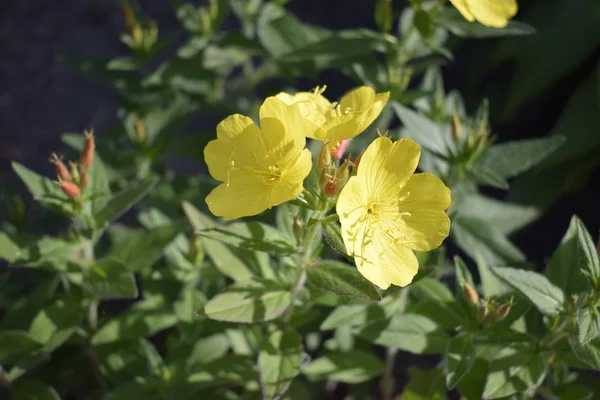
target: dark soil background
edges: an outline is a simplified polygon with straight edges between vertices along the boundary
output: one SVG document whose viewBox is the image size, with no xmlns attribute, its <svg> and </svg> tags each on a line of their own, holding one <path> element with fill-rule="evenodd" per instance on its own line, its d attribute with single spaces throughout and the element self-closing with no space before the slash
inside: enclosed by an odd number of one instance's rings
<svg viewBox="0 0 600 400">
<path fill-rule="evenodd" d="M 38 172 L 50 175 L 53 167 L 47 162 L 50 152 L 65 150 L 59 135 L 68 132 L 79 132 L 90 125 L 101 131 L 116 118 L 117 105 L 113 90 L 109 87 L 89 79 L 57 61 L 59 55 L 76 55 L 112 58 L 126 53 L 126 47 L 118 40 L 125 27 L 118 0 L 0 0 L 0 186 L 0 193 L 6 190 L 6 182 L 24 191 L 10 167 L 10 161 L 17 161 Z M 596 171 L 586 188 L 563 198 L 542 219 L 516 235 L 515 242 L 539 266 L 549 257 L 564 233 L 573 214 L 578 214 L 596 239 L 600 225 L 600 172 Z M 551 129 L 572 92 L 596 66 L 597 54 L 543 95 L 530 103 L 509 123 L 493 125 L 493 133 L 502 141 L 543 136 Z M 365 27 L 374 28 L 372 0 L 293 0 L 286 6 L 301 20 L 333 29 Z M 485 94 L 486 87 L 468 88 L 464 64 L 472 50 L 480 49 L 481 42 L 465 41 L 458 49 L 456 61 L 444 68 L 447 90 L 457 88 L 462 92 L 469 105 L 476 105 Z M 161 34 L 172 31 L 179 27 L 168 0 L 141 0 L 140 5 L 147 14 L 158 21 Z M 332 95 L 345 91 L 351 83 L 338 73 L 324 73 L 323 80 L 331 89 Z M 492 78 L 501 81 L 510 79 L 510 70 L 501 70 Z M 403 354 L 403 364 L 413 363 L 413 357 Z M 196 128 L 211 131 L 215 126 L 207 124 Z M 394 7 L 403 8 L 402 2 L 396 0 Z M 236 23 L 229 20 L 225 28 Z M 397 371 L 404 376 L 407 371 Z"/>
</svg>

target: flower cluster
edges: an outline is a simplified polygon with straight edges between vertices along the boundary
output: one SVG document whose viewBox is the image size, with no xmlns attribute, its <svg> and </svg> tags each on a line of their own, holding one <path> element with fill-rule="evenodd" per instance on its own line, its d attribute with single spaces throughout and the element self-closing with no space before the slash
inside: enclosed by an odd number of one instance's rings
<svg viewBox="0 0 600 400">
<path fill-rule="evenodd" d="M 260 128 L 248 117 L 237 114 L 224 119 L 217 127 L 217 138 L 207 144 L 204 153 L 210 174 L 222 183 L 209 194 L 206 201 L 211 212 L 227 220 L 256 215 L 272 207 L 294 199 L 303 192 L 303 182 L 310 172 L 313 164 L 310 151 L 305 148 L 306 138 L 322 140 L 322 148 L 317 165 L 321 178 L 323 197 L 337 199 L 336 210 L 340 221 L 342 238 L 348 254 L 353 256 L 360 274 L 384 290 L 391 285 L 405 286 L 411 282 L 418 269 L 418 263 L 413 251 L 427 251 L 438 247 L 448 235 L 450 222 L 445 210 L 450 206 L 450 190 L 437 178 L 427 173 L 415 174 L 420 154 L 419 145 L 412 140 L 402 139 L 395 142 L 384 136 L 374 140 L 363 154 L 353 162 L 349 158 L 339 167 L 338 160 L 342 158 L 349 140 L 363 132 L 380 114 L 389 99 L 389 93 L 377 93 L 370 87 L 360 87 L 348 93 L 338 102 L 331 102 L 323 96 L 325 87 L 295 94 L 280 93 L 265 100 L 259 110 Z"/>
</svg>

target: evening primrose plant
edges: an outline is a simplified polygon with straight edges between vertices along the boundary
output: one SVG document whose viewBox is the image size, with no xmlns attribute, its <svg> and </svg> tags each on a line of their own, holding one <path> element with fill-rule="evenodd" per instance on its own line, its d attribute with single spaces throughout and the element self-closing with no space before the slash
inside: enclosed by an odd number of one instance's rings
<svg viewBox="0 0 600 400">
<path fill-rule="evenodd" d="M 66 148 L 48 149 L 46 169 L 14 161 L 12 168 L 25 187 L 4 186 L 0 199 L 8 201 L 0 220 L 0 272 L 0 398 L 69 400 L 306 399 L 599 399 L 597 372 L 600 368 L 600 264 L 594 235 L 576 215 L 564 226 L 545 213 L 549 204 L 585 182 L 597 157 L 596 78 L 577 91 L 551 135 L 541 131 L 536 139 L 505 141 L 499 133 L 497 102 L 462 90 L 447 91 L 443 66 L 454 61 L 453 50 L 461 38 L 517 36 L 506 42 L 511 51 L 535 31 L 520 20 L 514 0 L 412 1 L 398 16 L 392 0 L 375 0 L 373 18 L 378 31 L 360 28 L 332 30 L 302 22 L 283 1 L 210 0 L 201 5 L 172 0 L 173 13 L 181 25 L 177 36 L 166 33 L 133 2 L 123 2 L 124 42 L 131 53 L 111 60 L 65 58 L 70 65 L 113 86 L 120 107 L 113 125 L 61 136 Z M 539 219 L 553 223 L 565 235 L 555 248 L 542 248 L 544 258 L 516 245 L 515 235 Z M 481 46 L 490 49 L 481 60 L 498 60 L 493 39 Z M 530 71 L 526 82 L 550 76 Z M 235 18 L 240 32 L 225 29 Z M 571 32 L 562 28 L 561 39 Z"/>
</svg>

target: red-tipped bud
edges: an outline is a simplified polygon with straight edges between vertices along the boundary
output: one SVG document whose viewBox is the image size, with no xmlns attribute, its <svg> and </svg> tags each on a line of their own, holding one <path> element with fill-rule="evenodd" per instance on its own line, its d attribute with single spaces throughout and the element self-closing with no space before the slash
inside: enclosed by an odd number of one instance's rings
<svg viewBox="0 0 600 400">
<path fill-rule="evenodd" d="M 84 147 L 81 153 L 80 160 L 80 165 L 83 171 L 84 171 L 90 168 L 93 162 L 95 149 L 95 145 L 93 133 L 93 129 L 85 132 L 86 139 Z"/>
<path fill-rule="evenodd" d="M 463 297 L 467 303 L 468 304 L 472 306 L 476 305 L 479 301 L 479 296 L 477 292 L 470 284 L 465 282 L 463 285 Z"/>
<path fill-rule="evenodd" d="M 337 178 L 336 177 L 332 177 L 331 179 L 324 184 L 323 189 L 324 193 L 328 196 L 333 196 L 337 194 L 339 189 L 339 182 Z"/>
<path fill-rule="evenodd" d="M 356 169 L 358 169 L 360 161 L 364 153 L 361 153 L 356 159 L 354 162 L 355 168 Z"/>
<path fill-rule="evenodd" d="M 54 152 L 51 157 L 50 162 L 54 164 L 55 165 L 57 177 L 61 180 L 66 181 L 71 181 L 72 177 L 68 169 L 62 161 L 62 159 L 58 157 Z"/>
<path fill-rule="evenodd" d="M 505 319 L 508 315 L 511 309 L 512 305 L 510 302 L 501 305 L 496 309 L 495 314 L 494 322 L 499 322 Z"/>
<path fill-rule="evenodd" d="M 61 181 L 60 180 L 59 185 L 61 189 L 68 197 L 72 199 L 76 199 L 80 197 L 81 194 L 80 189 L 75 183 L 67 181 Z"/>
<path fill-rule="evenodd" d="M 354 164 L 348 159 L 346 159 L 342 165 L 341 165 L 339 171 L 338 169 L 337 177 L 339 181 L 341 186 L 345 185 L 346 183 L 349 179 L 350 175 L 350 166 Z"/>
<path fill-rule="evenodd" d="M 80 177 L 79 185 L 81 189 L 87 189 L 89 186 L 89 175 L 87 170 L 83 170 Z"/>
<path fill-rule="evenodd" d="M 342 158 L 345 153 L 346 150 L 350 143 L 350 139 L 346 139 L 339 143 L 336 147 L 331 149 L 330 152 L 332 158 L 336 160 L 338 160 Z"/>
</svg>

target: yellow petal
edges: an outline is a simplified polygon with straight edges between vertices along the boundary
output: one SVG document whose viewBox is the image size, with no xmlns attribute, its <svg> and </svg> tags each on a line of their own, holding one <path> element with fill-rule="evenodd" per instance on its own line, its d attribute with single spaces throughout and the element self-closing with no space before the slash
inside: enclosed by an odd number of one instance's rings
<svg viewBox="0 0 600 400">
<path fill-rule="evenodd" d="M 228 117 L 217 125 L 217 139 L 210 141 L 204 149 L 204 156 L 211 176 L 217 180 L 226 181 L 233 162 L 250 165 L 255 163 L 249 151 L 255 150 L 256 144 L 256 139 L 262 135 L 259 128 L 254 124 L 250 118 L 238 114 Z M 240 147 L 244 149 L 243 152 L 237 151 Z"/>
<path fill-rule="evenodd" d="M 382 289 L 386 289 L 391 285 L 403 287 L 411 283 L 418 270 L 418 261 L 412 250 L 400 244 L 392 242 L 384 235 L 380 233 L 376 233 L 373 241 L 365 247 L 364 256 L 361 258 L 355 258 L 356 264 L 359 271 L 364 277 Z"/>
<path fill-rule="evenodd" d="M 364 212 L 364 205 L 368 200 L 366 198 L 367 194 L 361 181 L 355 176 L 352 176 L 340 192 L 336 205 L 336 212 L 339 217 L 341 225 L 341 235 L 349 255 L 350 254 L 360 254 L 360 249 L 364 241 L 363 235 L 361 218 Z"/>
<path fill-rule="evenodd" d="M 239 114 L 235 114 L 226 118 L 220 122 L 217 126 L 217 138 L 230 138 L 235 136 L 245 131 L 248 127 L 253 126 L 257 128 L 252 119 L 243 115 Z"/>
<path fill-rule="evenodd" d="M 298 155 L 297 159 L 290 168 L 284 171 L 279 183 L 273 187 L 270 199 L 272 206 L 278 205 L 293 199 L 301 193 L 303 189 L 303 182 L 310 172 L 312 165 L 312 155 L 309 149 L 305 149 Z"/>
<path fill-rule="evenodd" d="M 369 127 L 381 113 L 389 98 L 389 92 L 377 93 L 370 87 L 364 86 L 353 90 L 344 96 L 340 102 L 340 110 L 341 115 L 329 118 L 322 128 L 326 131 L 328 140 L 334 145 L 343 140 L 352 138 L 361 133 Z"/>
<path fill-rule="evenodd" d="M 243 217 L 256 215 L 271 207 L 270 200 L 270 192 L 269 187 L 266 187 L 260 179 L 248 174 L 244 175 L 238 174 L 231 179 L 230 184 L 224 183 L 215 188 L 211 192 L 206 198 L 207 205 L 212 214 L 222 217 L 226 220 L 230 220 Z"/>
<path fill-rule="evenodd" d="M 358 169 L 357 176 L 365 185 L 365 189 L 370 195 L 383 199 L 396 197 L 404 185 L 415 171 L 419 161 L 420 155 L 420 148 L 417 143 L 409 139 L 401 139 L 395 142 L 386 137 L 379 137 L 372 142 L 362 156 Z"/>
<path fill-rule="evenodd" d="M 468 2 L 468 0 L 450 0 L 451 4 L 452 3 L 467 21 L 474 22 L 475 18 L 469 7 Z"/>
<path fill-rule="evenodd" d="M 298 104 L 287 105 L 285 102 L 276 97 L 268 97 L 259 110 L 261 128 L 267 137 L 275 132 L 279 132 L 284 126 L 284 132 L 286 137 L 285 142 L 294 141 L 295 145 L 303 148 L 305 144 L 305 137 L 316 138 L 323 135 L 320 127 L 311 120 L 303 115 Z"/>
<path fill-rule="evenodd" d="M 451 194 L 449 188 L 438 178 L 428 173 L 414 174 L 402 189 L 400 195 L 403 200 L 399 205 L 399 212 L 402 216 L 398 221 L 399 226 L 398 230 L 408 237 L 408 241 L 405 245 L 416 251 L 429 251 L 440 246 L 444 239 L 449 235 L 450 221 L 445 211 L 451 204 Z"/>
<path fill-rule="evenodd" d="M 477 21 L 484 25 L 500 28 L 505 27 L 508 23 L 509 19 L 513 17 L 517 12 L 518 8 L 516 0 L 466 0 L 470 10 Z"/>
</svg>

